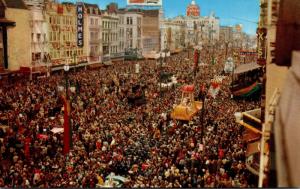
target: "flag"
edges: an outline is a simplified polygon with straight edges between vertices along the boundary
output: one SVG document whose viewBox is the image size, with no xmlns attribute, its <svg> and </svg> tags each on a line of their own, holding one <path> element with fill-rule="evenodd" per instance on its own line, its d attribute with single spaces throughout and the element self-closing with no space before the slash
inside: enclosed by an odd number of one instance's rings
<svg viewBox="0 0 300 189">
<path fill-rule="evenodd" d="M 38 134 L 37 137 L 39 139 L 48 139 L 48 136 L 43 134 Z"/>
<path fill-rule="evenodd" d="M 24 153 L 26 158 L 29 158 L 30 156 L 30 146 L 31 138 L 27 137 L 25 138 Z"/>
<path fill-rule="evenodd" d="M 216 82 L 211 82 L 211 83 L 208 93 L 211 97 L 216 98 L 217 94 L 218 94 L 220 89 L 220 85 Z"/>
</svg>

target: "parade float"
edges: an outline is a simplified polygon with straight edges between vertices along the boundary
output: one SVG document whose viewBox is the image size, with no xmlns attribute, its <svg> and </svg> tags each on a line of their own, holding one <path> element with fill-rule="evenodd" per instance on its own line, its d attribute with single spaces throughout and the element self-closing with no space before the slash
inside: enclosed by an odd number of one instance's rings
<svg viewBox="0 0 300 189">
<path fill-rule="evenodd" d="M 199 112 L 202 107 L 202 102 L 196 101 L 195 101 L 194 97 L 194 93 L 195 89 L 194 85 L 186 85 L 181 88 L 182 94 L 181 100 L 180 104 L 176 105 L 171 113 L 171 118 L 177 120 L 179 120 L 190 121 L 197 112 Z"/>
</svg>

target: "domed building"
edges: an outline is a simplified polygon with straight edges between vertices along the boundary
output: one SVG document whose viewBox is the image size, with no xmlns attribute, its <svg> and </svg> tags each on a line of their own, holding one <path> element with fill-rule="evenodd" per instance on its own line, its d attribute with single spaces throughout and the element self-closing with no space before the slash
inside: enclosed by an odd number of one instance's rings
<svg viewBox="0 0 300 189">
<path fill-rule="evenodd" d="M 200 15 L 200 7 L 196 4 L 195 0 L 192 0 L 191 4 L 187 7 L 187 9 L 186 13 L 188 17 L 199 17 Z"/>
</svg>

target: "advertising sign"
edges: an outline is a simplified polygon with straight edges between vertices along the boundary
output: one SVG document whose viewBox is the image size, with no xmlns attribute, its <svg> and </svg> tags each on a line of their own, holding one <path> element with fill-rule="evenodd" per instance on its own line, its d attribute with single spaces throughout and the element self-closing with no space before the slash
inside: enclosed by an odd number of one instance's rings
<svg viewBox="0 0 300 189">
<path fill-rule="evenodd" d="M 83 21 L 84 9 L 83 4 L 79 3 L 77 5 L 77 33 L 77 46 L 79 47 L 83 47 L 84 41 L 83 25 Z"/>
<path fill-rule="evenodd" d="M 267 32 L 266 28 L 258 28 L 257 31 L 257 37 L 258 41 L 257 48 L 257 63 L 260 65 L 265 65 L 266 63 L 266 40 Z"/>
<path fill-rule="evenodd" d="M 127 5 L 131 5 L 146 6 L 162 6 L 162 0 L 127 0 Z"/>
</svg>

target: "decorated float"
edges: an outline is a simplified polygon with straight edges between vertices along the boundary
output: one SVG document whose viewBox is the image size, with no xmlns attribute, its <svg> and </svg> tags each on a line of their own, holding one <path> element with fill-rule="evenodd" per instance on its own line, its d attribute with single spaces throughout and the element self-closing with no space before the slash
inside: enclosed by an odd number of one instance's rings
<svg viewBox="0 0 300 189">
<path fill-rule="evenodd" d="M 182 94 L 181 100 L 180 104 L 176 105 L 171 113 L 171 118 L 177 120 L 179 120 L 190 121 L 197 112 L 199 112 L 202 107 L 202 102 L 196 101 L 195 102 L 194 96 L 194 92 L 195 88 L 194 85 L 186 85 L 181 88 Z"/>
</svg>

